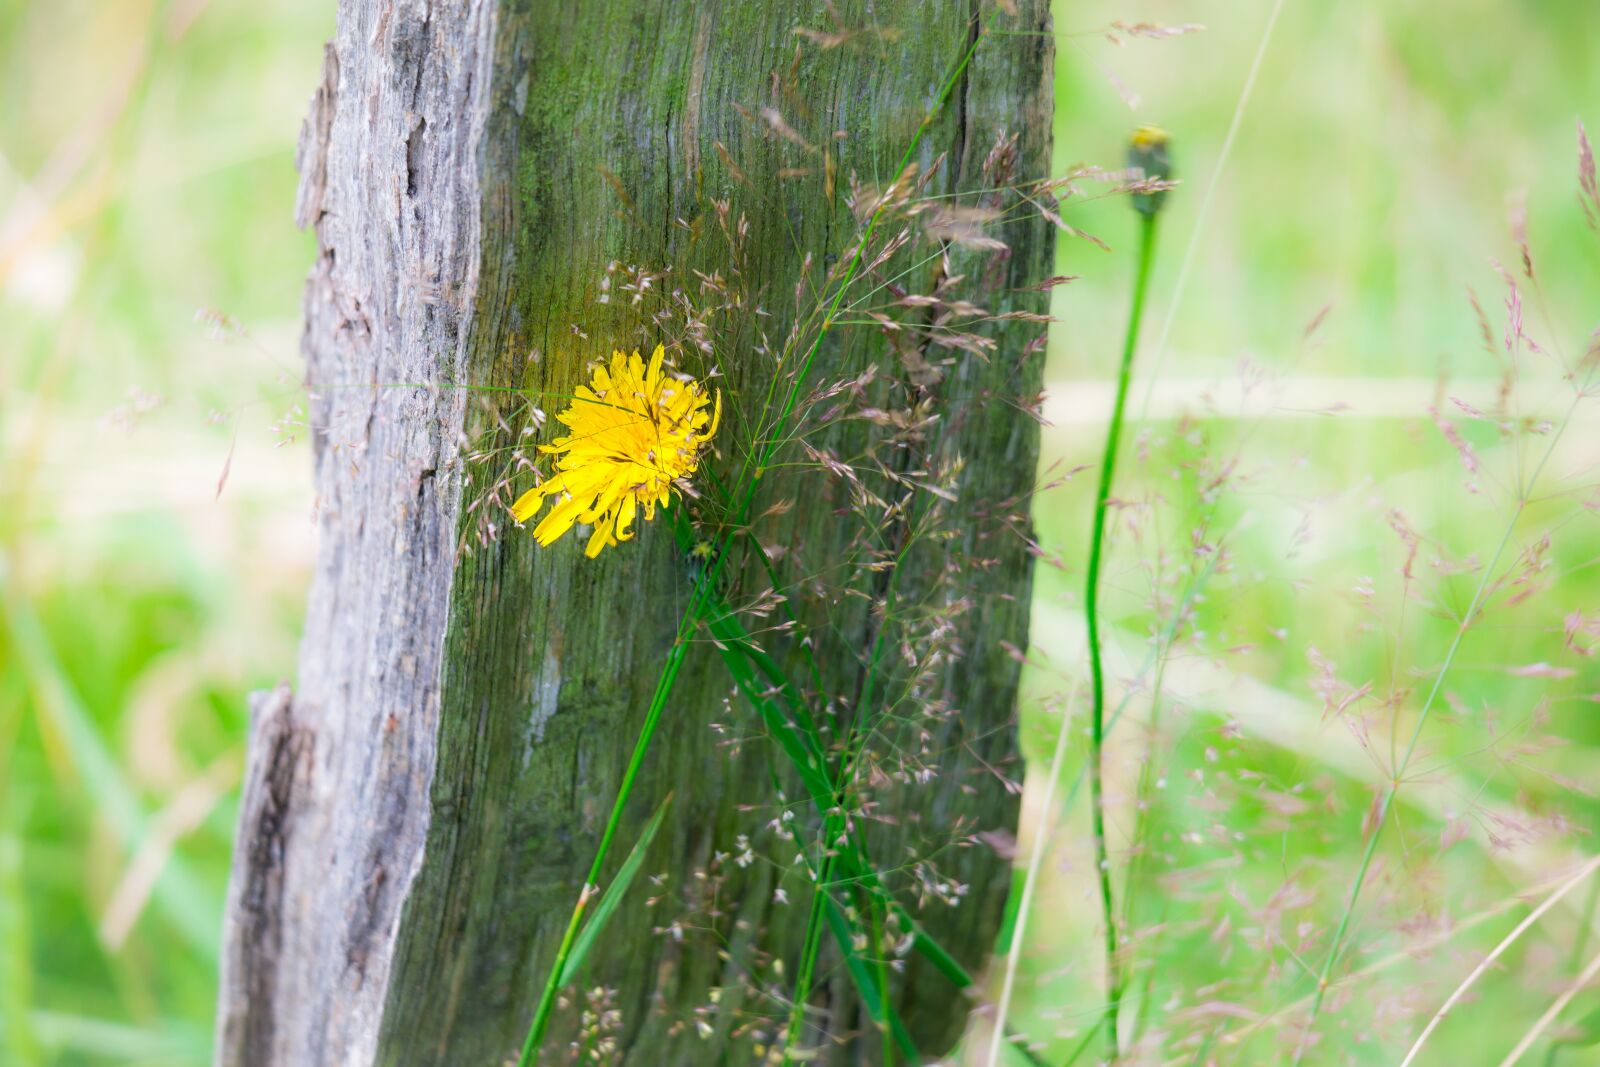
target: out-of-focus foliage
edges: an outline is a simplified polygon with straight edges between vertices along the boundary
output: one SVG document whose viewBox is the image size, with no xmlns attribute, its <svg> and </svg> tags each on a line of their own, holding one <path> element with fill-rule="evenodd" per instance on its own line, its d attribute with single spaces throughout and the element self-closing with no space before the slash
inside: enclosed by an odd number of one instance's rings
<svg viewBox="0 0 1600 1067">
<path fill-rule="evenodd" d="M 222 905 L 250 692 L 290 674 L 310 552 L 308 460 L 298 425 L 297 304 L 312 242 L 292 226 L 294 143 L 333 17 L 323 3 L 0 3 L 0 320 L 0 673 L 0 908 L 6 963 L 0 977 L 0 1063 L 207 1063 Z"/>
<path fill-rule="evenodd" d="M 1596 400 L 1574 405 L 1574 380 L 1591 384 L 1600 242 L 1578 203 L 1577 126 L 1600 81 L 1590 48 L 1600 17 L 1591 5 L 1284 3 L 1244 111 L 1238 105 L 1274 5 L 1270 3 L 1058 6 L 1057 145 L 1061 163 L 1114 161 L 1117 142 L 1136 121 L 1168 128 L 1182 186 L 1169 197 L 1152 311 L 1133 391 L 1134 434 L 1114 495 L 1123 502 L 1101 607 L 1125 636 L 1119 676 L 1139 682 L 1108 756 L 1112 861 L 1129 942 L 1133 1059 L 1139 1063 L 1288 1062 L 1353 884 L 1362 883 L 1336 966 L 1320 1019 L 1308 1063 L 1396 1063 L 1455 986 L 1542 896 L 1593 850 L 1594 668 Z M 1059 269 L 1082 278 L 1057 290 L 1044 480 L 1068 479 L 1035 504 L 1042 548 L 1060 564 L 1040 569 L 1026 750 L 1034 757 L 1023 851 L 1032 843 L 1062 709 L 1074 714 L 1041 882 L 1016 988 L 1033 1031 L 1064 1062 L 1097 1022 L 1103 969 L 1083 793 L 1081 582 L 1094 478 L 1073 471 L 1095 461 L 1127 302 L 1136 215 L 1118 198 L 1083 202 L 1066 220 L 1112 246 L 1065 238 Z M 1593 884 L 1580 883 L 1473 988 L 1482 1008 L 1450 1015 L 1417 1062 L 1499 1062 L 1595 953 Z M 1384 786 L 1403 779 L 1366 873 L 1361 865 Z M 1209 191 L 1235 115 L 1238 129 L 1221 180 Z M 1192 610 L 1171 647 L 1162 643 L 1175 610 Z M 1137 16 L 1191 33 L 1110 25 Z M 1579 1020 L 1594 1004 L 1592 990 L 1561 1017 Z M 1470 631 L 1451 647 L 1482 583 Z M 1420 734 L 1419 715 L 1448 663 Z"/>
</svg>

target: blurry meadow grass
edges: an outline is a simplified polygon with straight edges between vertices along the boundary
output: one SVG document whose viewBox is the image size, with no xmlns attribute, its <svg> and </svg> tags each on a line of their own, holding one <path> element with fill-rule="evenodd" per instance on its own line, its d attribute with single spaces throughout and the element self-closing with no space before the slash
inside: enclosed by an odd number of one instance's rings
<svg viewBox="0 0 1600 1067">
<path fill-rule="evenodd" d="M 0 453 L 0 928 L 6 936 L 0 985 L 0 1063 L 208 1063 L 221 915 L 247 716 L 246 693 L 291 674 L 311 551 L 308 451 L 294 439 L 299 294 L 314 245 L 292 225 L 294 139 L 333 19 L 327 5 L 178 2 L 0 4 L 0 275 Z"/>
<path fill-rule="evenodd" d="M 1590 343 L 1600 248 L 1573 193 L 1579 108 L 1600 98 L 1600 10 L 1589 4 L 1284 2 L 1214 197 L 1199 213 L 1274 2 L 1154 1 L 1135 13 L 1111 2 L 1057 5 L 1057 171 L 1077 162 L 1117 165 L 1128 128 L 1152 120 L 1171 131 L 1182 187 L 1170 197 L 1116 495 L 1121 503 L 1102 601 L 1115 640 L 1112 677 L 1138 680 L 1107 761 L 1113 860 L 1129 932 L 1137 1063 L 1286 1062 L 1364 848 L 1363 817 L 1388 782 L 1486 564 L 1509 529 L 1490 608 L 1463 641 L 1380 843 L 1335 976 L 1370 967 L 1370 977 L 1330 992 L 1312 1062 L 1394 1063 L 1454 986 L 1593 845 L 1596 673 L 1587 626 L 1600 599 L 1593 404 L 1578 406 L 1532 491 L 1530 476 L 1572 403 L 1559 364 L 1577 366 Z M 294 140 L 332 28 L 331 4 L 198 1 L 43 4 L 0 3 L 0 311 L 0 1062 L 186 1064 L 208 1062 L 217 946 L 249 692 L 290 676 L 311 555 L 309 457 L 298 432 L 298 301 L 313 242 L 292 227 Z M 1019 850 L 1034 847 L 1057 729 L 1085 677 L 1079 601 L 1093 481 L 1126 305 L 1135 219 L 1122 197 L 1078 205 L 1069 220 L 1111 247 L 1063 237 L 1053 333 L 1042 480 L 1035 513 L 1041 548 L 1023 742 L 1032 763 Z M 1010 1016 L 1062 1064 L 1096 1025 L 1102 975 L 1077 720 L 1072 720 Z M 1582 884 L 1520 938 L 1431 1039 L 1418 1062 L 1498 1062 L 1596 949 L 1592 884 Z M 1506 372 L 1506 287 L 1491 257 L 1518 281 L 1526 330 L 1546 352 L 1520 351 L 1510 418 L 1492 418 Z M 1135 18 L 1206 29 L 1160 40 L 1105 28 Z M 1523 204 L 1538 286 L 1524 278 L 1513 220 Z M 1192 609 L 1169 648 L 1159 642 L 1177 604 Z M 1467 287 L 1490 322 L 1487 348 Z M 1192 240 L 1181 303 L 1171 299 Z"/>
</svg>

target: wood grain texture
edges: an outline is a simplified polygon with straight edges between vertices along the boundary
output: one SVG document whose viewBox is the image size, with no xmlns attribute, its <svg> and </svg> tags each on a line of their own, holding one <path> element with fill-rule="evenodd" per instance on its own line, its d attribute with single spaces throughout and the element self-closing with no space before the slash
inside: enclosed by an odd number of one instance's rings
<svg viewBox="0 0 1600 1067">
<path fill-rule="evenodd" d="M 885 182 L 975 29 L 976 5 L 898 0 L 838 4 L 845 25 L 894 31 L 827 49 L 801 44 L 795 27 L 833 27 L 825 5 L 643 0 L 345 3 L 302 146 L 301 221 L 316 226 L 322 251 L 308 285 L 305 347 L 316 431 L 320 553 L 296 689 L 258 705 L 230 899 L 218 1056 L 222 1064 L 492 1064 L 514 1055 L 581 881 L 690 585 L 665 523 L 589 562 L 577 536 L 542 551 L 521 531 L 478 546 L 466 510 L 483 489 L 461 465 L 458 443 L 492 433 L 512 409 L 451 387 L 461 382 L 565 394 L 611 346 L 653 346 L 652 304 L 594 300 L 608 262 L 639 264 L 682 278 L 727 265 L 692 226 L 726 198 L 752 225 L 743 275 L 766 315 L 747 315 L 740 337 L 785 333 L 803 255 L 839 256 L 855 231 L 842 191 L 848 175 Z M 1032 561 L 1021 538 L 1038 450 L 1037 426 L 1010 402 L 1038 392 L 1041 360 L 1023 351 L 1040 327 L 1013 321 L 988 328 L 1000 347 L 988 361 L 960 353 L 937 388 L 949 418 L 914 459 L 964 461 L 955 538 L 913 552 L 900 578 L 908 602 L 953 596 L 957 648 L 928 700 L 943 707 L 927 743 L 944 756 L 935 782 L 875 787 L 871 844 L 891 886 L 972 971 L 984 965 L 1010 881 L 1009 863 L 974 841 L 974 832 L 1014 827 L 1016 663 L 1005 646 L 1025 647 Z M 784 771 L 712 649 L 691 652 L 639 785 L 616 862 L 667 790 L 676 797 L 645 869 L 665 877 L 618 912 L 581 980 L 614 988 L 625 1063 L 753 1063 L 787 1009 L 772 998 L 773 959 L 798 960 L 807 886 L 765 861 L 743 869 L 724 859 L 742 833 L 761 841 Z M 1017 173 L 1041 177 L 1049 164 L 1051 46 L 1047 35 L 987 38 L 924 143 L 921 165 L 946 157 L 933 192 L 975 187 L 984 156 L 1004 130 L 1019 134 Z M 782 547 L 789 580 L 850 545 L 847 488 L 812 473 L 771 477 L 760 499 L 800 498 L 806 505 L 759 522 L 760 541 Z M 955 254 L 989 309 L 1041 311 L 1052 240 L 1044 222 L 1024 217 L 1001 228 L 1009 254 Z M 882 581 L 864 570 L 840 580 L 864 593 L 831 612 L 817 653 L 830 693 L 858 693 Z M 915 959 L 895 981 L 896 1001 L 925 1049 L 950 1041 L 970 1004 Z M 970 888 L 962 905 L 918 907 L 906 850 L 958 825 L 938 870 Z M 840 1038 L 866 1027 L 847 981 L 826 955 L 812 1019 Z M 819 355 L 817 380 L 832 380 L 892 356 L 870 333 L 840 330 Z M 770 360 L 735 349 L 718 353 L 727 405 L 755 404 L 772 375 Z M 767 105 L 837 158 L 831 198 L 816 159 L 748 115 Z M 875 1062 L 877 1036 L 826 1047 L 822 1062 Z M 872 431 L 859 423 L 810 438 L 845 455 Z M 747 423 L 733 417 L 718 446 L 728 458 L 749 447 Z M 564 1049 L 577 1021 L 558 1012 L 547 1049 Z M 1042 0 L 1006 27 L 1047 30 Z M 798 649 L 778 638 L 769 650 L 798 671 Z M 709 723 L 729 724 L 747 743 L 730 749 Z"/>
<path fill-rule="evenodd" d="M 318 235 L 319 254 L 306 288 L 304 348 L 314 457 L 319 548 L 295 692 L 257 705 L 226 928 L 217 1056 L 223 1064 L 367 1064 L 376 1054 L 398 923 L 407 890 L 422 862 L 439 723 L 439 682 L 453 575 L 460 494 L 455 458 L 467 403 L 460 392 L 400 384 L 452 381 L 461 367 L 480 252 L 478 165 L 492 10 L 484 4 L 343 3 L 298 153 L 302 179 L 297 215 Z"/>
</svg>

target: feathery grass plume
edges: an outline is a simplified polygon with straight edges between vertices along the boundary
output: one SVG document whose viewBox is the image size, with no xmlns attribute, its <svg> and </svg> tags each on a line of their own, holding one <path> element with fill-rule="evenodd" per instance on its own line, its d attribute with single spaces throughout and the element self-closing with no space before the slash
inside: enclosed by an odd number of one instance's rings
<svg viewBox="0 0 1600 1067">
<path fill-rule="evenodd" d="M 1504 360 L 1505 370 L 1490 414 L 1457 399 L 1455 406 L 1473 422 L 1495 422 L 1507 463 L 1503 481 L 1495 479 L 1510 504 L 1498 537 L 1485 545 L 1486 559 L 1462 552 L 1453 559 L 1441 545 L 1435 568 L 1443 577 L 1442 614 L 1453 624 L 1433 666 L 1417 671 L 1416 685 L 1391 683 L 1387 757 L 1360 824 L 1361 850 L 1330 934 L 1318 946 L 1321 958 L 1311 975 L 1315 983 L 1294 1037 L 1292 1065 L 1303 1063 L 1324 1036 L 1323 1013 L 1341 1005 L 1327 995 L 1338 982 L 1337 970 L 1358 950 L 1362 903 L 1388 888 L 1380 848 L 1392 823 L 1400 830 L 1402 805 L 1426 807 L 1431 778 L 1444 772 L 1457 774 L 1470 757 L 1472 733 L 1483 730 L 1480 750 L 1492 759 L 1491 779 L 1510 766 L 1521 777 L 1531 771 L 1569 789 L 1575 783 L 1537 761 L 1539 754 L 1564 748 L 1568 739 L 1547 728 L 1552 709 L 1567 699 L 1557 683 L 1582 677 L 1578 669 L 1540 661 L 1519 664 L 1505 661 L 1518 632 L 1573 632 L 1583 616 L 1556 609 L 1536 625 L 1538 596 L 1549 586 L 1547 572 L 1576 511 L 1593 509 L 1568 490 L 1549 493 L 1546 486 L 1572 476 L 1560 470 L 1562 441 L 1582 405 L 1594 398 L 1599 370 L 1591 346 L 1582 360 L 1571 362 L 1554 336 L 1542 344 L 1529 335 L 1515 278 L 1491 259 L 1507 289 L 1503 357 L 1490 338 L 1491 355 Z M 1559 803 L 1524 778 L 1515 796 L 1472 801 L 1468 816 L 1481 826 L 1490 856 L 1511 856 L 1519 846 L 1568 837 L 1577 824 Z M 1453 688 L 1462 672 L 1485 664 L 1469 658 L 1468 643 L 1493 625 L 1496 646 L 1491 653 L 1496 674 L 1537 681 L 1532 711 L 1519 718 L 1480 717 Z M 1521 379 L 1531 366 L 1525 354 L 1543 356 L 1571 398 L 1550 418 L 1530 418 L 1518 409 L 1526 390 Z M 1466 437 L 1433 412 L 1446 440 L 1471 475 L 1490 470 L 1490 456 L 1470 451 Z M 1580 201 L 1593 185 L 1593 162 L 1580 126 L 1578 180 Z M 1368 732 L 1360 707 L 1370 683 L 1339 705 L 1340 715 Z M 1457 841 L 1478 835 L 1456 825 L 1460 816 L 1450 812 L 1440 837 L 1441 854 Z M 1529 279 L 1536 279 L 1519 220 L 1513 218 L 1513 238 L 1522 248 Z M 1415 535 L 1401 534 L 1407 545 L 1405 583 L 1410 586 Z M 1447 762 L 1431 749 L 1462 746 L 1469 754 Z M 1408 879 L 1421 863 L 1408 839 L 1405 853 Z M 1541 532 L 1525 529 L 1540 513 L 1550 518 Z M 1535 1039 L 1549 1020 L 1543 1016 L 1529 1032 Z M 1418 1044 L 1436 1030 L 1431 1021 L 1416 1039 Z M 1481 331 L 1487 318 L 1473 296 Z M 1526 1050 L 1520 1043 L 1506 1064 Z M 1580 986 L 1593 976 L 1587 971 L 1577 979 Z M 1447 719 L 1448 730 L 1429 728 Z M 1414 706 L 1406 719 L 1395 713 Z M 1369 587 L 1357 592 L 1370 599 Z"/>
</svg>

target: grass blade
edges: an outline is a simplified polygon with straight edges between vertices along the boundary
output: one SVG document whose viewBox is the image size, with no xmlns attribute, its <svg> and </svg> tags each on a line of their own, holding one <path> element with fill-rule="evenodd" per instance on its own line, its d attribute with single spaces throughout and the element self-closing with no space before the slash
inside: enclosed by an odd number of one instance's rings
<svg viewBox="0 0 1600 1067">
<path fill-rule="evenodd" d="M 1494 949 L 1467 975 L 1433 1015 L 1415 1040 L 1399 1067 L 1410 1067 L 1429 1037 L 1475 982 L 1492 967 L 1497 959 L 1573 888 L 1600 867 L 1600 856 L 1596 856 L 1553 892 L 1496 945 Z"/>
<path fill-rule="evenodd" d="M 578 935 L 558 979 L 560 985 L 565 986 L 573 981 L 612 914 L 616 911 L 629 886 L 640 870 L 651 843 L 659 830 L 672 797 L 670 792 L 661 802 L 647 825 L 602 896 L 591 918 Z"/>
<path fill-rule="evenodd" d="M 826 919 L 831 930 L 842 947 L 846 966 L 855 982 L 871 1019 L 881 1027 L 887 1027 L 897 1048 L 913 1065 L 922 1063 L 921 1056 L 892 1005 L 888 1001 L 867 964 L 854 950 L 848 921 L 832 898 L 828 897 L 825 903 Z M 819 892 L 826 892 L 820 886 Z"/>
<path fill-rule="evenodd" d="M 753 642 L 727 604 L 713 593 L 706 619 L 726 666 L 798 772 L 827 828 L 833 827 L 834 788 L 820 764 L 820 735 L 795 688 L 775 662 Z M 854 882 L 880 899 L 895 916 L 901 927 L 911 933 L 913 948 L 958 989 L 973 986 L 974 978 L 884 887 L 856 832 L 852 831 L 831 859 L 843 866 L 842 880 Z M 848 923 L 829 899 L 829 926 L 870 1013 L 873 998 L 882 999 L 870 970 L 854 953 Z M 1004 1039 L 1033 1065 L 1043 1063 L 1018 1034 L 1008 1032 Z M 904 1054 L 911 1055 L 894 1031 L 898 1020 L 890 1008 L 889 1030 Z M 680 541 L 690 543 L 686 521 L 678 526 Z M 823 894 L 830 874 L 822 874 L 818 891 Z M 833 840 L 839 831 L 824 829 L 824 840 Z M 757 674 L 772 684 L 765 690 L 757 683 Z M 785 696 L 785 707 L 780 707 L 773 694 Z M 849 966 L 853 958 L 859 966 Z"/>
</svg>

